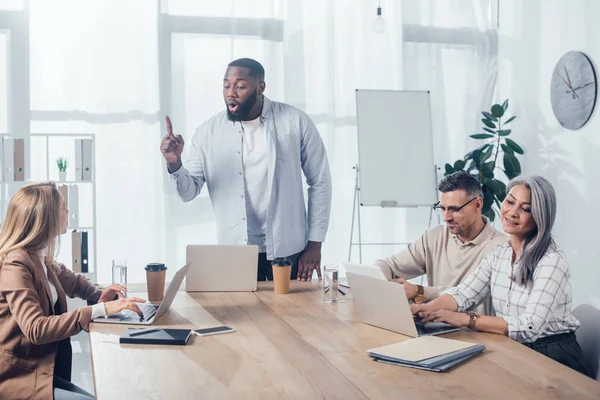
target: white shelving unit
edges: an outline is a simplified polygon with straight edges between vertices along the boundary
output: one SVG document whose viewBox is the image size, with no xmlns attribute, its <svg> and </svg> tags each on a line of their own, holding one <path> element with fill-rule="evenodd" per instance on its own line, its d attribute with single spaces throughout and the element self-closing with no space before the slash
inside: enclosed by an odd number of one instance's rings
<svg viewBox="0 0 600 400">
<path fill-rule="evenodd" d="M 42 181 L 54 181 L 58 186 L 65 185 L 77 185 L 81 188 L 77 206 L 80 215 L 89 216 L 79 224 L 75 229 L 88 231 L 88 273 L 83 273 L 95 283 L 97 275 L 97 236 L 96 213 L 96 176 L 95 153 L 95 134 L 71 134 L 49 133 L 45 134 L 34 133 L 26 135 L 2 134 L 1 139 L 25 139 L 25 181 L 7 181 L 2 174 L 0 198 L 0 227 L 3 222 L 8 204 L 12 196 L 19 188 L 28 183 Z M 91 139 L 92 146 L 91 157 L 91 180 L 75 180 L 75 159 L 74 155 L 76 139 Z M 71 232 L 74 228 L 71 224 L 71 217 L 69 223 L 67 234 L 62 236 L 59 257 L 58 261 L 64 263 L 67 267 L 72 268 Z M 66 180 L 60 181 L 58 177 L 58 169 L 56 165 L 56 156 L 65 156 L 65 152 L 69 154 Z M 4 160 L 0 151 L 0 165 L 5 172 Z M 69 242 L 69 246 L 64 246 L 65 242 Z"/>
</svg>

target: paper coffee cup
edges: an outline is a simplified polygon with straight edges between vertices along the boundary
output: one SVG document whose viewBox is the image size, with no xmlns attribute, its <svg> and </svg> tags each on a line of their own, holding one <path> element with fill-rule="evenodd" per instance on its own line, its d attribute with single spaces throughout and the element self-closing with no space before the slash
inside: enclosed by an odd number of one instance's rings
<svg viewBox="0 0 600 400">
<path fill-rule="evenodd" d="M 272 263 L 273 278 L 274 284 L 274 290 L 276 294 L 287 294 L 289 293 L 292 264 L 290 260 L 285 258 L 276 258 Z"/>
<path fill-rule="evenodd" d="M 162 300 L 164 295 L 166 272 L 167 267 L 161 263 L 149 263 L 145 268 L 146 272 L 147 282 L 148 300 L 151 302 L 158 302 Z"/>
</svg>

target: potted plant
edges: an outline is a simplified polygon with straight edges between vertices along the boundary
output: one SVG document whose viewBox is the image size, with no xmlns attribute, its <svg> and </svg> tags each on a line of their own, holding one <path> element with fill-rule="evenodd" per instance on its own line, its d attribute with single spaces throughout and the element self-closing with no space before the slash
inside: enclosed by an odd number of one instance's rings
<svg viewBox="0 0 600 400">
<path fill-rule="evenodd" d="M 500 205 L 506 195 L 506 184 L 494 176 L 497 169 L 501 170 L 509 180 L 521 174 L 521 166 L 516 154 L 523 155 L 524 151 L 518 144 L 508 137 L 511 133 L 511 129 L 506 129 L 506 125 L 513 121 L 516 116 L 505 119 L 506 111 L 508 107 L 508 99 L 502 105 L 496 104 L 492 106 L 490 112 L 482 111 L 484 117 L 482 121 L 485 126 L 481 129 L 486 133 L 478 133 L 469 136 L 474 139 L 485 140 L 485 144 L 465 155 L 463 159 L 455 161 L 453 165 L 445 163 L 445 176 L 460 170 L 465 170 L 475 176 L 482 185 L 484 200 L 482 213 L 493 221 L 496 213 L 499 213 Z M 497 163 L 500 153 L 502 153 L 502 169 Z"/>
<path fill-rule="evenodd" d="M 56 162 L 59 172 L 59 181 L 66 181 L 66 177 L 67 161 L 66 157 L 59 157 Z"/>
</svg>

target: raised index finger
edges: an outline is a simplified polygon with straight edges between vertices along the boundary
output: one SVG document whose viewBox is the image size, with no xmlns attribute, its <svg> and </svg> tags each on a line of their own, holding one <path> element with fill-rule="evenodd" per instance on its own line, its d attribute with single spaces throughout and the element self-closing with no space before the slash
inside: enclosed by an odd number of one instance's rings
<svg viewBox="0 0 600 400">
<path fill-rule="evenodd" d="M 169 135 L 174 136 L 173 133 L 172 124 L 170 119 L 168 115 L 164 117 L 166 118 L 165 119 L 167 127 L 167 131 Z"/>
</svg>

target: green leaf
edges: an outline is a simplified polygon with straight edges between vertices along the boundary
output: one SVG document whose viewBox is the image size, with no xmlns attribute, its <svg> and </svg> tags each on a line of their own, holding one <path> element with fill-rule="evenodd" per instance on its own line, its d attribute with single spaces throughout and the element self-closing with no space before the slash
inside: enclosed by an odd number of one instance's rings
<svg viewBox="0 0 600 400">
<path fill-rule="evenodd" d="M 487 186 L 483 186 L 483 205 L 482 212 L 484 213 L 489 210 L 490 210 L 493 204 L 494 197 L 494 193 L 492 191 L 491 192 Z"/>
<path fill-rule="evenodd" d="M 493 209 L 491 208 L 482 214 L 485 215 L 487 217 L 493 222 L 495 218 L 495 214 L 496 215 Z"/>
<path fill-rule="evenodd" d="M 497 132 L 493 130 L 486 127 L 484 127 L 483 130 L 490 133 L 495 135 L 496 133 Z"/>
<path fill-rule="evenodd" d="M 452 166 L 448 163 L 446 163 L 445 166 L 445 175 L 448 175 L 453 173 L 454 172 L 455 172 Z"/>
<path fill-rule="evenodd" d="M 504 200 L 506 196 L 506 185 L 501 181 L 497 179 L 494 180 L 499 187 L 499 191 L 496 192 L 496 196 L 497 196 L 500 202 L 504 201 Z"/>
<path fill-rule="evenodd" d="M 495 137 L 493 136 L 495 135 L 488 134 L 478 133 L 480 134 L 476 134 L 470 135 L 471 138 L 476 139 L 487 139 Z"/>
<path fill-rule="evenodd" d="M 498 119 L 491 114 L 485 111 L 482 111 L 482 115 L 487 119 L 494 121 L 498 121 L 496 120 Z"/>
<path fill-rule="evenodd" d="M 492 190 L 494 194 L 496 194 L 501 190 L 499 185 L 498 184 L 496 179 L 487 179 L 484 184 L 486 186 L 490 188 L 490 190 Z"/>
<path fill-rule="evenodd" d="M 493 178 L 494 176 L 493 172 L 494 168 L 494 162 L 486 162 L 482 164 L 481 165 L 480 170 L 482 174 L 485 178 Z"/>
<path fill-rule="evenodd" d="M 493 148 L 491 145 L 486 149 L 482 148 L 482 152 L 480 156 L 480 163 L 484 162 L 491 157 L 491 156 L 493 152 Z"/>
<path fill-rule="evenodd" d="M 479 149 L 473 151 L 471 159 L 472 159 L 475 164 L 475 166 L 479 169 L 480 162 L 480 158 L 482 151 Z"/>
<path fill-rule="evenodd" d="M 510 155 L 514 154 L 514 153 L 513 149 L 504 144 L 501 144 L 501 147 L 504 152 L 507 153 L 512 154 Z"/>
<path fill-rule="evenodd" d="M 496 129 L 496 126 L 492 120 L 486 119 L 485 118 L 481 121 L 489 128 Z"/>
<path fill-rule="evenodd" d="M 494 117 L 499 118 L 503 116 L 504 114 L 504 109 L 501 105 L 497 104 L 496 104 L 492 106 L 491 111 L 491 112 Z"/>
<path fill-rule="evenodd" d="M 505 125 L 509 123 L 515 119 L 517 117 L 515 116 L 512 117 L 508 119 L 508 120 L 504 122 L 504 126 Z"/>
<path fill-rule="evenodd" d="M 516 153 L 520 154 L 524 154 L 524 150 L 515 142 L 512 140 L 508 138 L 505 139 L 507 145 Z"/>
<path fill-rule="evenodd" d="M 504 167 L 505 173 L 510 180 L 517 176 L 521 173 L 521 169 L 520 164 L 516 157 L 509 152 L 505 152 L 503 158 Z"/>
<path fill-rule="evenodd" d="M 462 171 L 464 168 L 466 164 L 464 160 L 457 160 L 454 164 L 453 169 L 456 171 Z"/>
<path fill-rule="evenodd" d="M 510 134 L 511 132 L 511 130 L 500 130 L 496 132 L 501 136 L 506 136 Z"/>
<path fill-rule="evenodd" d="M 507 107 L 508 109 L 508 104 L 509 102 L 507 98 L 503 103 L 502 106 L 504 111 L 506 111 Z"/>
</svg>

